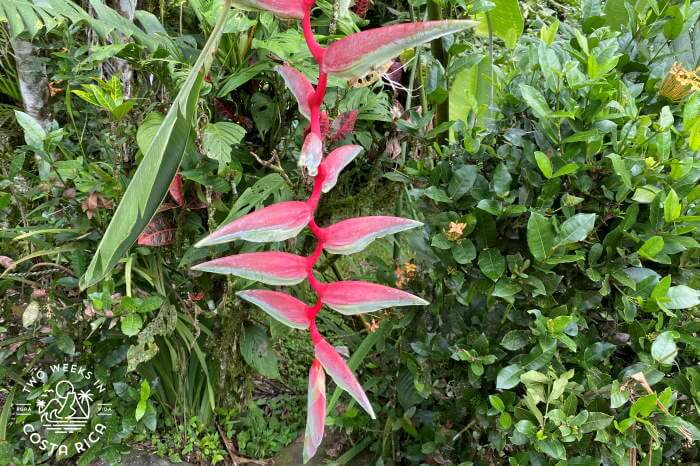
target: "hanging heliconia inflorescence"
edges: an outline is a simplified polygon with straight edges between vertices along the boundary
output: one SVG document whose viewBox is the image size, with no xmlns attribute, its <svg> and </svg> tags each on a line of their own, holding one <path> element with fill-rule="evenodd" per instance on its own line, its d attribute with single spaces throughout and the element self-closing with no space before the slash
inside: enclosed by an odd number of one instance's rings
<svg viewBox="0 0 700 466">
<path fill-rule="evenodd" d="M 309 330 L 315 353 L 315 357 L 309 373 L 307 422 L 304 446 L 304 463 L 314 456 L 322 440 L 326 414 L 325 371 L 374 419 L 374 411 L 362 387 L 341 356 L 320 334 L 316 325 L 316 316 L 324 305 L 345 315 L 353 315 L 397 306 L 426 305 L 426 301 L 404 291 L 381 285 L 359 281 L 321 282 L 315 277 L 313 269 L 323 251 L 334 254 L 351 254 L 362 250 L 375 239 L 420 226 L 421 222 L 396 217 L 376 216 L 348 219 L 324 228 L 316 224 L 314 216 L 322 194 L 334 188 L 340 172 L 363 150 L 359 145 L 347 145 L 336 148 L 324 157 L 324 135 L 321 122 L 328 117 L 321 111 L 329 75 L 351 80 L 370 73 L 390 61 L 404 50 L 474 25 L 472 21 L 435 21 L 394 25 L 352 34 L 323 48 L 316 42 L 311 26 L 311 14 L 315 0 L 234 0 L 233 4 L 241 9 L 268 11 L 282 18 L 301 19 L 303 32 L 310 51 L 320 68 L 316 87 L 299 71 L 288 65 L 279 66 L 277 70 L 297 100 L 301 114 L 310 120 L 310 127 L 301 150 L 299 165 L 315 178 L 312 193 L 306 201 L 283 202 L 260 209 L 225 225 L 198 243 L 198 248 L 237 240 L 260 242 L 282 241 L 294 237 L 307 226 L 318 241 L 313 253 L 307 257 L 281 252 L 260 252 L 240 254 L 217 259 L 197 265 L 194 269 L 209 272 L 234 275 L 270 285 L 295 285 L 306 279 L 317 296 L 315 304 L 308 305 L 286 293 L 268 290 L 247 290 L 237 293 L 240 297 L 256 305 L 277 320 L 293 328 Z"/>
</svg>

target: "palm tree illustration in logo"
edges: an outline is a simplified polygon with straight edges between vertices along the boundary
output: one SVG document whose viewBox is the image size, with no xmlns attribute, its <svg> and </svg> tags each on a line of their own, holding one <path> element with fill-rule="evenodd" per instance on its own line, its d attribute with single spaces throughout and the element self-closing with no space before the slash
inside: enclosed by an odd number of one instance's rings
<svg viewBox="0 0 700 466">
<path fill-rule="evenodd" d="M 82 390 L 76 393 L 75 388 L 71 382 L 66 380 L 63 380 L 57 383 L 54 390 L 49 390 L 42 395 L 42 398 L 48 398 L 48 400 L 38 400 L 37 403 L 41 420 L 46 428 L 61 433 L 70 433 L 80 430 L 87 422 L 90 416 L 90 404 L 93 400 L 92 394 L 90 390 Z"/>
</svg>

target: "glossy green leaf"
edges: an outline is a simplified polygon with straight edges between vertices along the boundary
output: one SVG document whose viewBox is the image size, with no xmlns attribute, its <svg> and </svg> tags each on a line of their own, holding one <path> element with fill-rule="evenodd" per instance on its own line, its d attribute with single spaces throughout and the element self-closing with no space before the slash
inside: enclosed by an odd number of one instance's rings
<svg viewBox="0 0 700 466">
<path fill-rule="evenodd" d="M 502 276 L 505 270 L 506 264 L 505 260 L 499 250 L 495 249 L 486 249 L 479 255 L 478 264 L 480 269 L 485 276 L 495 282 Z"/>
<path fill-rule="evenodd" d="M 596 218 L 596 214 L 576 214 L 564 222 L 561 226 L 555 240 L 555 247 L 558 247 L 582 241 L 593 231 Z"/>
<path fill-rule="evenodd" d="M 527 226 L 527 242 L 531 253 L 536 260 L 543 261 L 551 254 L 554 244 L 554 231 L 549 220 L 540 213 L 534 212 L 530 216 Z"/>
</svg>

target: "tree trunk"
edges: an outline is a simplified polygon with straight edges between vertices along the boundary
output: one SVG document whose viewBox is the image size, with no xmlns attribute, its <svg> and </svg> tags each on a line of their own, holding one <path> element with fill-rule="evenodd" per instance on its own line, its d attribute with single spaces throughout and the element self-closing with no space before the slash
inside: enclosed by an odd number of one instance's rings
<svg viewBox="0 0 700 466">
<path fill-rule="evenodd" d="M 131 65 L 127 61 L 119 59 L 115 59 L 115 68 L 121 75 L 121 79 L 124 97 L 128 99 L 131 97 L 133 74 L 133 70 Z M 137 5 L 137 0 L 114 0 L 114 7 L 121 15 L 131 22 L 133 22 Z"/>
<path fill-rule="evenodd" d="M 447 63 L 447 54 L 443 46 L 442 39 L 438 38 L 431 42 L 431 49 L 433 56 L 442 66 L 446 73 Z M 444 101 L 437 105 L 435 123 L 435 127 L 439 126 L 442 123 L 449 121 L 449 96 Z M 434 0 L 429 0 L 428 5 L 428 15 L 430 20 L 439 20 L 443 19 L 443 13 L 442 8 L 438 2 Z M 437 139 L 439 143 L 444 144 L 447 140 L 448 132 L 444 132 L 439 135 Z"/>
<path fill-rule="evenodd" d="M 11 43 L 13 50 L 23 105 L 25 112 L 37 120 L 44 128 L 48 127 L 51 120 L 51 113 L 49 105 L 49 87 L 45 67 L 39 58 L 37 48 L 27 41 L 12 38 Z"/>
</svg>

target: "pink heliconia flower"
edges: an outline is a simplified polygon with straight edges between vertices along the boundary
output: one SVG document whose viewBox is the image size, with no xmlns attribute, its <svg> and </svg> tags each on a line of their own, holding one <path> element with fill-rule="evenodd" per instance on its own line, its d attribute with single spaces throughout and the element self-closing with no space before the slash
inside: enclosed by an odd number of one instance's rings
<svg viewBox="0 0 700 466">
<path fill-rule="evenodd" d="M 296 236 L 309 222 L 312 217 L 312 211 L 307 202 L 290 201 L 275 204 L 253 212 L 232 221 L 197 243 L 194 247 L 204 247 L 228 242 L 239 239 L 254 242 L 264 242 L 283 241 Z"/>
<path fill-rule="evenodd" d="M 307 305 L 290 295 L 281 292 L 266 290 L 245 290 L 237 293 L 238 296 L 247 301 L 256 305 L 269 315 L 287 326 L 298 329 L 308 329 L 309 325 L 309 320 L 306 313 Z"/>
<path fill-rule="evenodd" d="M 299 109 L 303 116 L 310 120 L 311 118 L 310 114 L 309 99 L 314 92 L 313 86 L 305 75 L 293 67 L 286 64 L 275 67 L 275 70 L 281 75 L 284 80 L 286 85 L 295 97 L 297 101 Z"/>
<path fill-rule="evenodd" d="M 422 226 L 422 223 L 414 220 L 397 217 L 385 216 L 371 216 L 348 219 L 329 226 L 325 230 L 327 239 L 324 243 L 324 249 L 330 253 L 347 255 L 361 251 L 376 239 L 403 231 Z"/>
<path fill-rule="evenodd" d="M 375 311 L 391 307 L 419 305 L 425 305 L 430 304 L 423 299 L 401 290 L 378 284 L 360 281 L 341 281 L 327 284 L 324 288 L 322 297 L 324 304 L 345 315 L 352 315 Z"/>
<path fill-rule="evenodd" d="M 427 305 L 427 301 L 402 290 L 364 281 L 344 281 L 323 284 L 315 277 L 313 268 L 323 251 L 334 254 L 351 254 L 362 250 L 376 239 L 421 226 L 419 221 L 389 216 L 374 216 L 344 220 L 324 228 L 317 225 L 314 215 L 322 193 L 327 193 L 336 185 L 340 172 L 358 156 L 363 149 L 360 145 L 344 145 L 335 149 L 324 158 L 324 142 L 332 144 L 352 134 L 358 114 L 356 110 L 345 112 L 330 123 L 328 116 L 322 109 L 330 75 L 347 79 L 355 78 L 379 69 L 406 49 L 477 24 L 470 21 L 437 21 L 395 25 L 349 35 L 325 48 L 318 44 L 313 33 L 311 18 L 314 0 L 233 0 L 234 5 L 244 9 L 269 11 L 281 17 L 302 19 L 302 29 L 307 46 L 320 69 L 316 86 L 302 73 L 286 64 L 276 68 L 297 101 L 301 115 L 310 120 L 299 158 L 299 164 L 315 179 L 310 197 L 304 202 L 284 202 L 260 209 L 226 224 L 199 242 L 196 247 L 209 246 L 235 240 L 245 240 L 253 242 L 282 241 L 296 236 L 307 226 L 318 242 L 313 254 L 307 257 L 281 252 L 265 252 L 245 253 L 217 259 L 197 265 L 192 269 L 232 275 L 272 285 L 294 285 L 306 279 L 317 298 L 315 304 L 309 305 L 286 293 L 261 289 L 240 291 L 237 296 L 259 307 L 273 318 L 292 328 L 309 330 L 316 355 L 309 373 L 307 419 L 303 455 L 304 463 L 315 455 L 323 439 L 326 411 L 325 373 L 329 374 L 338 387 L 347 392 L 372 418 L 376 418 L 372 405 L 359 382 L 340 354 L 321 336 L 316 325 L 316 317 L 325 305 L 343 314 L 353 315 L 398 306 Z M 368 2 L 356 2 L 358 10 L 366 10 Z M 370 332 L 379 328 L 373 319 Z M 392 70 L 400 74 L 400 61 Z"/>
<path fill-rule="evenodd" d="M 326 413 L 326 396 L 325 375 L 321 362 L 315 358 L 309 372 L 309 376 L 307 400 L 307 418 L 303 454 L 303 459 L 304 463 L 314 456 L 323 439 Z"/>
<path fill-rule="evenodd" d="M 247 279 L 271 285 L 294 285 L 299 283 L 307 277 L 307 262 L 305 258 L 297 255 L 281 252 L 255 252 L 224 257 L 196 265 L 192 269 L 206 272 L 235 275 Z"/>
<path fill-rule="evenodd" d="M 363 149 L 362 146 L 356 145 L 344 145 L 334 150 L 327 156 L 323 162 L 326 174 L 322 186 L 322 192 L 325 193 L 329 192 L 335 185 L 340 172 L 361 153 Z"/>
<path fill-rule="evenodd" d="M 321 72 L 334 75 L 346 79 L 353 79 L 364 75 L 398 55 L 404 50 L 435 39 L 448 34 L 457 32 L 477 24 L 476 22 L 465 20 L 442 20 L 392 25 L 351 34 L 329 46 L 321 64 Z"/>
<path fill-rule="evenodd" d="M 309 132 L 306 137 L 302 148 L 298 163 L 299 166 L 306 168 L 310 176 L 316 176 L 318 173 L 318 167 L 320 164 L 323 157 L 323 144 L 319 136 L 313 132 Z"/>
<path fill-rule="evenodd" d="M 374 411 L 364 391 L 355 376 L 342 358 L 332 346 L 324 339 L 321 337 L 314 342 L 316 359 L 320 361 L 326 371 L 338 386 L 350 394 L 365 411 L 369 414 L 372 419 L 376 419 Z"/>
<path fill-rule="evenodd" d="M 305 11 L 303 0 L 233 0 L 232 3 L 234 6 L 244 10 L 253 11 L 267 11 L 272 13 L 279 17 L 297 19 L 302 19 Z"/>
</svg>

